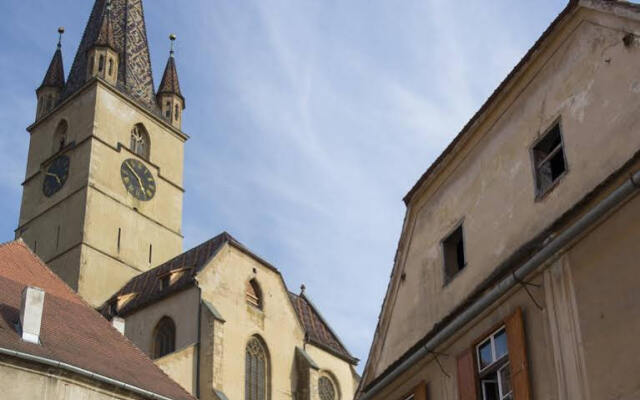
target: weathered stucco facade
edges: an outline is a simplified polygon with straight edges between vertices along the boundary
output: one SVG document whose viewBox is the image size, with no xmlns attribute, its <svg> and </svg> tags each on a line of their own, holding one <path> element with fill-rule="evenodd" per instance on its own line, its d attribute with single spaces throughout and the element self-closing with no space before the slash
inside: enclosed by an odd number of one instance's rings
<svg viewBox="0 0 640 400">
<path fill-rule="evenodd" d="M 637 289 L 640 282 L 634 263 L 639 254 L 633 240 L 639 236 L 640 201 L 634 194 L 560 248 L 530 274 L 513 278 L 520 283 L 483 307 L 475 306 L 495 288 L 505 283 L 515 271 L 550 245 L 639 169 L 640 123 L 637 111 L 640 105 L 640 43 L 640 7 L 618 1 L 572 1 L 519 65 L 407 196 L 407 213 L 394 269 L 360 390 L 362 399 L 403 399 L 423 384 L 429 399 L 483 399 L 478 345 L 502 326 L 506 326 L 511 358 L 513 345 L 508 320 L 521 309 L 524 338 L 519 354 L 527 354 L 520 366 L 510 363 L 513 399 L 628 399 L 640 396 L 640 386 L 633 371 L 640 370 L 640 348 L 634 341 L 640 332 Z M 537 192 L 534 149 L 554 126 L 559 126 L 565 165 L 563 171 L 543 193 Z M 448 236 L 461 225 L 463 239 L 459 244 L 465 260 L 459 271 L 449 278 L 443 254 Z M 442 340 L 437 335 L 471 309 L 480 311 Z M 423 346 L 425 355 L 414 363 L 404 362 Z M 438 338 L 437 348 L 424 347 Z M 464 356 L 471 356 L 469 365 Z"/>
</svg>

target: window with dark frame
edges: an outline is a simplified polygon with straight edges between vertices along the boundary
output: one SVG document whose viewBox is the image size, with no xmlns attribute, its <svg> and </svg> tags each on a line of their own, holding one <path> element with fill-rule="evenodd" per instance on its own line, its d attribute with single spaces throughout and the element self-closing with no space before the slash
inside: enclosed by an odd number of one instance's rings
<svg viewBox="0 0 640 400">
<path fill-rule="evenodd" d="M 513 395 L 511 387 L 510 371 L 506 327 L 501 327 L 478 345 L 477 344 L 476 351 L 477 366 L 481 392 L 481 400 L 513 400 Z"/>
<path fill-rule="evenodd" d="M 461 225 L 453 231 L 448 237 L 443 240 L 442 244 L 444 257 L 445 279 L 445 283 L 448 283 L 458 273 L 466 267 L 466 261 L 462 225 Z"/>
<path fill-rule="evenodd" d="M 155 359 L 160 358 L 175 351 L 176 326 L 172 319 L 168 317 L 163 317 L 159 322 L 154 330 L 153 358 Z"/>
<path fill-rule="evenodd" d="M 539 197 L 545 194 L 559 179 L 566 172 L 567 168 L 561 132 L 560 123 L 556 122 L 554 126 L 535 144 L 532 151 L 536 180 L 536 196 Z"/>
</svg>

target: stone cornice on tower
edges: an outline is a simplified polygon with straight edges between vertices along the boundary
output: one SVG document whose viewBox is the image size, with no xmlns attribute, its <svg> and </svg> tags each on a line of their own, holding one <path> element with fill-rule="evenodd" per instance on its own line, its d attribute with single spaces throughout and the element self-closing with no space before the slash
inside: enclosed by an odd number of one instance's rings
<svg viewBox="0 0 640 400">
<path fill-rule="evenodd" d="M 73 63 L 66 87 L 63 92 L 62 99 L 71 95 L 82 87 L 87 81 L 88 51 L 95 46 L 99 39 L 111 44 L 120 55 L 120 60 L 116 88 L 121 92 L 146 108 L 154 112 L 159 112 L 156 102 L 143 7 L 142 0 L 111 0 L 110 4 L 111 10 L 107 11 L 107 0 L 96 0 Z M 110 20 L 109 24 L 104 24 L 104 20 Z"/>
</svg>

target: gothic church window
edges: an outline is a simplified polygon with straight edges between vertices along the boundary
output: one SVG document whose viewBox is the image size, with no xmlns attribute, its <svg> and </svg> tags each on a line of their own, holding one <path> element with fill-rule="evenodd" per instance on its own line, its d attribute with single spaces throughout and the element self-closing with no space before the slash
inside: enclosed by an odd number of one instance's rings
<svg viewBox="0 0 640 400">
<path fill-rule="evenodd" d="M 263 304 L 262 297 L 262 292 L 258 282 L 254 279 L 251 280 L 246 283 L 246 299 L 247 303 L 257 308 L 262 309 Z"/>
<path fill-rule="evenodd" d="M 252 337 L 248 343 L 246 348 L 245 365 L 245 400 L 268 400 L 268 358 L 266 350 L 261 340 L 256 337 Z"/>
<path fill-rule="evenodd" d="M 321 376 L 318 381 L 318 388 L 319 396 L 321 400 L 336 400 L 337 396 L 336 395 L 336 390 L 334 385 L 331 379 L 325 376 Z"/>
<path fill-rule="evenodd" d="M 158 323 L 154 330 L 153 353 L 153 358 L 156 359 L 162 357 L 175 351 L 175 346 L 176 326 L 172 319 L 168 317 L 163 317 Z"/>
<path fill-rule="evenodd" d="M 131 151 L 136 154 L 143 158 L 148 160 L 150 155 L 150 143 L 149 136 L 146 130 L 142 124 L 136 124 L 131 132 L 131 136 L 130 147 Z"/>
</svg>

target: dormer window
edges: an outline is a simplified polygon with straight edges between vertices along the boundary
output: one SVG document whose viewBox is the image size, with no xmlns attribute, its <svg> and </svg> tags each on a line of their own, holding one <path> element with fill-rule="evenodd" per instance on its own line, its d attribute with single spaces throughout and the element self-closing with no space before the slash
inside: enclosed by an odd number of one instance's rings
<svg viewBox="0 0 640 400">
<path fill-rule="evenodd" d="M 246 299 L 247 303 L 257 308 L 262 309 L 263 302 L 262 301 L 262 293 L 257 281 L 255 279 L 249 280 L 246 285 Z"/>
<path fill-rule="evenodd" d="M 171 274 L 167 274 L 161 277 L 160 278 L 160 288 L 158 288 L 162 291 L 166 289 L 170 286 L 171 282 Z"/>
</svg>

